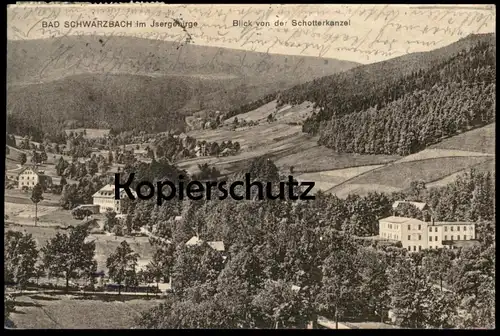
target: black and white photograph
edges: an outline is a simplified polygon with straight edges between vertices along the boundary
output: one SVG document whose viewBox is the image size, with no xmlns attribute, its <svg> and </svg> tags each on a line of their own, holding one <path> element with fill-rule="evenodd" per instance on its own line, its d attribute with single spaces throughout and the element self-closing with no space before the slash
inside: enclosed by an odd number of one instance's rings
<svg viewBox="0 0 500 336">
<path fill-rule="evenodd" d="M 4 329 L 495 329 L 495 209 L 496 5 L 189 4 L 135 3 L 96 4 L 20 2 L 7 6 L 6 137 L 4 187 Z"/>
</svg>

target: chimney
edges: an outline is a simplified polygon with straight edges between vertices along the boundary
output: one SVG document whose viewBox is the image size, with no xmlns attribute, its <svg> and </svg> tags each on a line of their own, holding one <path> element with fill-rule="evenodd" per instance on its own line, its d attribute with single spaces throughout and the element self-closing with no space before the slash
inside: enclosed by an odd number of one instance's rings
<svg viewBox="0 0 500 336">
<path fill-rule="evenodd" d="M 431 215 L 431 224 L 434 225 L 435 224 L 434 217 L 435 216 Z"/>
</svg>

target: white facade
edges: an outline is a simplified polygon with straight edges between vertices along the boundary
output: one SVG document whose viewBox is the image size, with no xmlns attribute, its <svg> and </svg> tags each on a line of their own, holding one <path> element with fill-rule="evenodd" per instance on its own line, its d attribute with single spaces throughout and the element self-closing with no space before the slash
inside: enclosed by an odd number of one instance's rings
<svg viewBox="0 0 500 336">
<path fill-rule="evenodd" d="M 52 179 L 48 176 L 44 175 L 41 171 L 34 170 L 36 169 L 29 167 L 23 170 L 19 173 L 18 180 L 18 188 L 21 189 L 24 187 L 26 187 L 30 189 L 34 188 L 35 185 L 39 183 L 43 185 L 44 187 L 48 187 L 52 183 Z"/>
<path fill-rule="evenodd" d="M 402 243 L 403 248 L 407 249 L 412 252 L 417 252 L 427 248 L 431 249 L 440 248 L 444 246 L 443 242 L 449 241 L 470 240 L 474 240 L 476 235 L 475 232 L 475 224 L 467 222 L 425 222 L 417 219 L 404 217 L 391 216 L 386 218 L 379 220 L 379 237 L 383 239 L 396 240 Z"/>
<path fill-rule="evenodd" d="M 120 196 L 120 200 L 115 200 L 115 186 L 112 184 L 108 184 L 101 189 L 93 195 L 93 205 L 99 205 L 99 212 L 104 214 L 107 210 L 111 210 L 119 214 L 121 213 L 121 209 L 122 203 L 124 198 L 128 197 L 125 191 L 121 190 Z M 132 194 L 136 197 L 136 193 L 132 190 Z"/>
</svg>

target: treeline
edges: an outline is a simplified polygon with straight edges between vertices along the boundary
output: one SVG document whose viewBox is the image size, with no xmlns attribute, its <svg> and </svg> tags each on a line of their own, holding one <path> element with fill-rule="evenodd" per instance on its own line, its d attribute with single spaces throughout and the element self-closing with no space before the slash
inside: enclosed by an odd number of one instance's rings
<svg viewBox="0 0 500 336">
<path fill-rule="evenodd" d="M 240 150 L 240 145 L 238 141 L 232 142 L 231 140 L 219 142 L 209 142 L 205 140 L 200 141 L 188 136 L 184 137 L 175 137 L 170 134 L 164 136 L 160 136 L 154 141 L 155 153 L 151 153 L 157 158 L 167 158 L 170 160 L 175 161 L 188 158 L 193 158 L 199 155 L 205 156 L 206 155 L 214 156 L 225 155 L 236 155 Z M 202 147 L 205 147 L 205 152 L 202 152 Z"/>
<path fill-rule="evenodd" d="M 275 201 L 234 201 L 212 202 L 188 201 L 181 205 L 181 222 L 163 218 L 149 219 L 156 227 L 154 232 L 172 243 L 157 246 L 163 251 L 164 271 L 172 277 L 173 296 L 163 304 L 145 313 L 138 322 L 142 328 L 301 328 L 321 315 L 340 321 L 385 321 L 389 310 L 398 315 L 397 324 L 412 328 L 494 328 L 494 266 L 495 260 L 494 223 L 485 221 L 478 222 L 479 246 L 454 250 L 424 251 L 412 254 L 399 247 L 360 239 L 356 236 L 378 231 L 377 219 L 390 215 L 393 200 L 402 197 L 418 199 L 426 192 L 421 183 L 415 183 L 404 194 L 392 195 L 374 194 L 364 197 L 351 196 L 345 200 L 320 193 L 314 201 L 307 202 Z M 271 181 L 283 179 L 272 162 L 262 159 L 253 162 L 248 168 L 256 178 Z M 487 181 L 475 174 L 467 175 L 451 189 L 441 189 L 441 197 L 446 193 L 466 193 L 465 186 Z M 195 235 L 205 241 L 223 240 L 225 252 L 216 251 L 206 244 L 198 246 L 185 246 L 185 242 Z M 162 216 L 176 213 L 169 210 Z M 488 206 L 488 199 L 483 206 Z"/>
<path fill-rule="evenodd" d="M 393 78 L 389 75 L 383 80 L 376 81 L 368 75 L 367 69 L 358 77 L 341 74 L 316 80 L 283 92 L 278 103 L 299 104 L 306 100 L 314 102 L 320 110 L 304 122 L 303 131 L 308 133 L 319 134 L 321 143 L 340 152 L 399 154 L 403 155 L 417 151 L 448 136 L 493 122 L 494 118 L 494 96 L 496 73 L 496 58 L 495 45 L 488 42 L 479 42 L 467 50 L 463 50 L 451 57 L 427 69 L 416 70 L 405 76 Z"/>
</svg>

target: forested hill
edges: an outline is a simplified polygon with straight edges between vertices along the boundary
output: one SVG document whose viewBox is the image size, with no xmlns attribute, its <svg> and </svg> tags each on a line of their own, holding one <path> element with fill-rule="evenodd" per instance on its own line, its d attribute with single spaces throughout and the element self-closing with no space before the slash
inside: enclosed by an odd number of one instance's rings
<svg viewBox="0 0 500 336">
<path fill-rule="evenodd" d="M 472 35 L 447 47 L 425 53 L 408 55 L 380 63 L 358 67 L 347 72 L 315 80 L 283 92 L 280 97 L 278 104 L 298 104 L 304 101 L 313 101 L 320 108 L 320 112 L 311 116 L 304 124 L 302 131 L 320 135 L 320 143 L 340 152 L 351 152 L 373 154 L 395 154 L 406 155 L 417 151 L 446 137 L 493 122 L 496 73 L 496 45 L 493 33 L 483 35 Z"/>
</svg>

